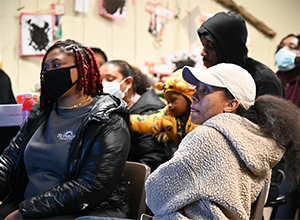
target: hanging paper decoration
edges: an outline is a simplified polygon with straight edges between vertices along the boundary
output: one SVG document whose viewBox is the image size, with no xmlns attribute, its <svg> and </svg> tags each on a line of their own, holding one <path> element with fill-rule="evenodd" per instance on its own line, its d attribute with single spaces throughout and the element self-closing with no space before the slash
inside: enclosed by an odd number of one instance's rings
<svg viewBox="0 0 300 220">
<path fill-rule="evenodd" d="M 188 66 L 195 67 L 201 69 L 205 69 L 204 65 L 203 64 L 202 57 L 200 54 L 203 48 L 202 46 L 195 46 L 193 47 L 178 51 L 172 54 L 167 55 L 161 58 L 162 62 L 166 64 L 173 65 L 174 70 L 176 70 L 182 68 L 187 65 Z"/>
<path fill-rule="evenodd" d="M 213 16 L 213 14 L 208 12 L 202 11 L 200 13 L 200 21 L 203 22 L 204 22 L 209 18 Z"/>
<path fill-rule="evenodd" d="M 78 12 L 88 13 L 89 11 L 89 0 L 75 0 L 75 11 Z"/>
<path fill-rule="evenodd" d="M 51 13 L 54 17 L 53 35 L 53 38 L 56 39 L 62 38 L 62 26 L 60 20 L 61 22 L 61 16 L 65 14 L 65 4 L 61 3 L 57 3 L 59 4 L 51 4 Z"/>
<path fill-rule="evenodd" d="M 63 3 L 59 3 L 55 4 L 51 4 L 51 13 L 54 15 L 60 16 L 65 14 L 65 4 Z"/>
<path fill-rule="evenodd" d="M 157 15 L 159 17 L 163 18 L 167 20 L 173 20 L 174 18 L 174 11 L 165 7 L 162 6 L 162 5 L 150 2 L 147 2 L 145 10 L 150 13 L 153 14 Z"/>
<path fill-rule="evenodd" d="M 145 62 L 145 67 L 147 68 L 147 72 L 149 73 L 158 75 L 163 76 L 170 76 L 172 74 L 174 70 L 172 65 L 170 64 L 159 63 L 151 62 Z"/>
<path fill-rule="evenodd" d="M 189 43 L 192 44 L 196 41 L 199 42 L 198 36 L 196 31 L 198 27 L 197 28 L 195 21 L 197 16 L 198 17 L 200 13 L 200 10 L 198 6 L 193 9 L 194 10 L 187 11 L 186 15 L 181 21 L 181 23 L 186 32 L 189 39 Z"/>
<path fill-rule="evenodd" d="M 253 40 L 252 36 L 248 36 L 247 38 L 246 45 L 248 47 L 252 47 L 253 45 Z"/>
<path fill-rule="evenodd" d="M 148 31 L 154 36 L 157 37 L 161 36 L 164 28 L 167 22 L 167 20 L 163 18 L 156 16 L 158 15 L 152 14 L 151 17 L 151 19 Z"/>
<path fill-rule="evenodd" d="M 154 36 L 156 37 L 160 37 L 162 34 L 164 28 L 168 20 L 173 20 L 174 18 L 174 11 L 162 6 L 162 5 L 150 2 L 147 2 L 145 10 L 151 14 L 151 18 L 149 27 L 148 31 Z"/>
<path fill-rule="evenodd" d="M 46 51 L 53 43 L 53 15 L 47 15 L 28 13 L 21 13 L 20 17 L 21 29 L 21 33 L 20 56 L 35 56 L 44 55 Z"/>
<path fill-rule="evenodd" d="M 112 19 L 124 20 L 126 18 L 127 10 L 127 0 L 100 0 L 99 7 L 99 14 L 105 17 Z"/>
<path fill-rule="evenodd" d="M 62 26 L 60 21 L 61 17 L 62 16 L 55 15 L 54 18 L 53 36 L 54 39 L 58 39 L 62 38 Z"/>
</svg>

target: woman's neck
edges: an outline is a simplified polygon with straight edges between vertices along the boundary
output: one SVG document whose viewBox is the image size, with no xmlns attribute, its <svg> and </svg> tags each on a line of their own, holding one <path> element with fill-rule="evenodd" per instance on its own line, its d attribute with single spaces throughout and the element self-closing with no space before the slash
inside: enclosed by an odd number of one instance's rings
<svg viewBox="0 0 300 220">
<path fill-rule="evenodd" d="M 130 88 L 125 95 L 126 96 L 122 99 L 128 104 L 129 104 L 134 96 L 135 95 L 134 91 Z"/>
<path fill-rule="evenodd" d="M 60 98 L 58 101 L 58 106 L 62 108 L 76 108 L 85 106 L 91 103 L 93 99 L 94 98 L 92 98 L 86 94 L 79 92 L 80 93 L 70 95 L 70 96 Z"/>
<path fill-rule="evenodd" d="M 132 97 L 130 102 L 128 104 L 129 109 L 130 108 L 138 101 L 141 96 L 139 94 L 135 93 Z"/>
</svg>

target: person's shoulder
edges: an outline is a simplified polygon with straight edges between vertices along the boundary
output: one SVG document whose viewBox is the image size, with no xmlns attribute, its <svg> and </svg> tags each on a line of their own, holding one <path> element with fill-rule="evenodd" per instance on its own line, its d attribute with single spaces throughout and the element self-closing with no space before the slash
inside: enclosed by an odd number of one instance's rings
<svg viewBox="0 0 300 220">
<path fill-rule="evenodd" d="M 140 99 L 131 107 L 130 112 L 133 114 L 146 114 L 158 112 L 158 110 L 159 110 L 165 107 L 166 104 L 160 100 L 160 98 L 155 92 L 152 88 L 141 95 Z"/>
<path fill-rule="evenodd" d="M 0 70 L 0 77 L 9 78 L 7 74 L 1 69 Z"/>
<path fill-rule="evenodd" d="M 245 68 L 252 76 L 256 82 L 257 81 L 260 79 L 271 79 L 277 81 L 278 79 L 278 78 L 274 72 L 273 70 L 272 70 L 266 65 L 252 58 L 248 58 Z"/>
<path fill-rule="evenodd" d="M 265 94 L 270 94 L 275 95 L 281 97 L 285 97 L 284 89 L 280 79 L 269 67 L 262 63 L 253 59 L 249 58 L 245 69 L 251 74 L 256 84 L 257 89 L 256 90 L 256 95 L 257 97 Z"/>
<path fill-rule="evenodd" d="M 266 65 L 259 61 L 252 58 L 248 58 L 247 60 L 246 69 L 250 72 L 249 70 L 263 72 L 272 73 L 274 75 L 276 74 Z"/>
<path fill-rule="evenodd" d="M 38 103 L 36 104 L 34 104 L 31 109 L 30 111 L 30 115 L 28 116 L 28 120 L 35 120 L 37 115 L 41 113 L 42 111 L 40 109 L 40 104 Z"/>
<path fill-rule="evenodd" d="M 100 95 L 93 97 L 96 100 L 95 105 L 95 106 L 99 108 L 103 108 L 105 109 L 114 107 L 115 108 L 119 108 L 117 107 L 123 108 L 127 108 L 127 106 L 126 102 L 119 98 L 113 95 L 107 94 L 104 94 Z"/>
<path fill-rule="evenodd" d="M 10 84 L 10 78 L 1 68 L 0 71 L 0 81 L 2 85 L 5 85 Z"/>
<path fill-rule="evenodd" d="M 129 117 L 128 107 L 125 101 L 122 100 L 117 97 L 107 94 L 102 94 L 102 95 L 94 97 L 95 100 L 96 98 L 96 101 L 92 109 L 92 113 L 94 114 L 101 115 L 102 119 L 103 118 L 111 117 L 111 114 L 114 113 L 118 113 L 124 117 L 124 116 Z"/>
<path fill-rule="evenodd" d="M 140 97 L 141 102 L 146 102 L 148 105 L 157 106 L 161 108 L 162 108 L 166 105 L 165 104 L 155 92 L 153 89 L 151 89 L 142 94 L 141 99 Z"/>
</svg>

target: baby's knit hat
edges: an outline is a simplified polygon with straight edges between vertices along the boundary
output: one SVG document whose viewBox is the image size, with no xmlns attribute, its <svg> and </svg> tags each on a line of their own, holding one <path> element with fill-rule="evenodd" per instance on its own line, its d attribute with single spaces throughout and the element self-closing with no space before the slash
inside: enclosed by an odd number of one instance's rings
<svg viewBox="0 0 300 220">
<path fill-rule="evenodd" d="M 180 69 L 176 71 L 164 82 L 165 83 L 159 82 L 156 84 L 156 89 L 160 90 L 164 90 L 164 96 L 166 96 L 166 92 L 173 91 L 181 94 L 188 98 L 192 103 L 191 95 L 195 92 L 195 86 L 192 85 L 186 82 L 182 77 L 182 69 Z"/>
</svg>

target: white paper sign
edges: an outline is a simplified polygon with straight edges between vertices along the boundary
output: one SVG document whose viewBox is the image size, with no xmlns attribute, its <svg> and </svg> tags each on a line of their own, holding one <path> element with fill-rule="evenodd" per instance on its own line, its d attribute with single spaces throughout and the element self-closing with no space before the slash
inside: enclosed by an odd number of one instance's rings
<svg viewBox="0 0 300 220">
<path fill-rule="evenodd" d="M 80 12 L 88 13 L 89 11 L 89 0 L 75 0 L 75 11 Z"/>
<path fill-rule="evenodd" d="M 0 127 L 17 126 L 21 125 L 22 123 L 22 104 L 6 104 L 4 105 L 0 105 Z"/>
</svg>

